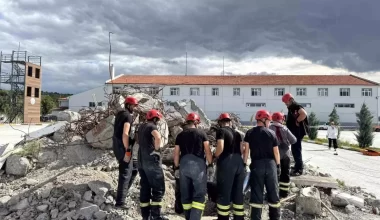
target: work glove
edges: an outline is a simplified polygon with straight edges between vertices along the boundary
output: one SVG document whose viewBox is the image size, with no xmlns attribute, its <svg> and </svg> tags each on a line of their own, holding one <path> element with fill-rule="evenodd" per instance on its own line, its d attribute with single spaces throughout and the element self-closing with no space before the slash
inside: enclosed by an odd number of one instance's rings
<svg viewBox="0 0 380 220">
<path fill-rule="evenodd" d="M 151 154 L 150 152 L 150 156 L 152 156 L 155 160 L 157 162 L 161 161 L 160 160 L 161 155 L 159 150 L 153 150 Z"/>
<path fill-rule="evenodd" d="M 174 175 L 176 179 L 179 179 L 179 166 L 177 167 L 175 167 L 174 163 L 173 165 Z"/>
<path fill-rule="evenodd" d="M 207 181 L 209 182 L 213 182 L 214 174 L 214 168 L 212 164 L 210 164 L 209 166 L 208 164 L 207 171 L 207 179 L 208 179 Z"/>
<path fill-rule="evenodd" d="M 281 168 L 279 163 L 277 166 L 277 175 L 280 176 L 281 174 Z"/>
<path fill-rule="evenodd" d="M 132 153 L 131 149 L 127 149 L 125 153 L 124 157 L 123 161 L 124 159 L 124 162 L 129 163 L 131 159 L 132 155 Z"/>
</svg>

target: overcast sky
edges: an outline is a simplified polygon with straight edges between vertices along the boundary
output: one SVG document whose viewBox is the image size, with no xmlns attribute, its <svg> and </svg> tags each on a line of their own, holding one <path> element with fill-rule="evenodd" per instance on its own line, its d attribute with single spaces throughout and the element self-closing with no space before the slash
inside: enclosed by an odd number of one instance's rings
<svg viewBox="0 0 380 220">
<path fill-rule="evenodd" d="M 42 55 L 43 83 L 43 90 L 75 93 L 101 85 L 109 78 L 108 67 L 108 54 L 109 50 L 108 33 L 112 30 L 112 61 L 115 66 L 116 75 L 123 74 L 185 74 L 185 52 L 188 51 L 188 74 L 221 74 L 225 56 L 225 71 L 235 74 L 246 74 L 252 72 L 264 72 L 282 74 L 327 74 L 356 73 L 373 80 L 380 82 L 380 0 L 289 0 L 285 1 L 273 0 L 109 0 L 0 0 L 0 50 L 7 54 L 16 49 L 21 41 L 21 50 L 26 50 L 32 55 Z"/>
</svg>

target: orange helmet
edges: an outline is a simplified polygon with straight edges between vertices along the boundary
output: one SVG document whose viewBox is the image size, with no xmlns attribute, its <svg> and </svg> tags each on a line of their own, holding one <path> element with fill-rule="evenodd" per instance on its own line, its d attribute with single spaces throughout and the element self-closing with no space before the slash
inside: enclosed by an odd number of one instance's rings
<svg viewBox="0 0 380 220">
<path fill-rule="evenodd" d="M 293 99 L 293 97 L 291 93 L 288 93 L 284 94 L 282 98 L 282 102 L 286 103 L 290 101 L 290 99 Z"/>
<path fill-rule="evenodd" d="M 146 118 L 149 120 L 156 118 L 160 119 L 162 118 L 162 114 L 157 110 L 155 109 L 151 109 L 151 110 L 147 112 Z"/>
<path fill-rule="evenodd" d="M 198 114 L 193 112 L 193 113 L 188 114 L 186 118 L 186 121 L 193 121 L 198 124 L 199 122 L 200 124 L 200 118 Z"/>
<path fill-rule="evenodd" d="M 255 118 L 257 120 L 265 119 L 272 120 L 270 113 L 266 110 L 261 110 L 257 111 Z"/>
<path fill-rule="evenodd" d="M 138 100 L 135 98 L 131 96 L 130 96 L 126 98 L 125 99 L 125 104 L 138 105 Z"/>
<path fill-rule="evenodd" d="M 281 112 L 276 112 L 272 114 L 272 120 L 275 121 L 280 121 L 284 120 L 284 114 Z"/>
<path fill-rule="evenodd" d="M 219 116 L 218 120 L 227 120 L 225 119 L 231 120 L 229 113 L 223 113 Z"/>
</svg>

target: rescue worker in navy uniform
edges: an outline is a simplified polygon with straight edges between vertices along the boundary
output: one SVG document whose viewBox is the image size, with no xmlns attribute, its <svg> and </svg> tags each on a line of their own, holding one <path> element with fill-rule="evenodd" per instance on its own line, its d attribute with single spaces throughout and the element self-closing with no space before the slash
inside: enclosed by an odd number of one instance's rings
<svg viewBox="0 0 380 220">
<path fill-rule="evenodd" d="M 289 146 L 296 143 L 297 141 L 296 137 L 294 136 L 288 128 L 283 125 L 284 119 L 284 114 L 280 112 L 276 112 L 272 114 L 272 118 L 273 124 L 271 124 L 269 128 L 274 131 L 280 144 L 279 146 L 280 158 L 281 169 L 281 173 L 279 177 L 279 194 L 280 198 L 285 198 L 288 196 L 290 187 L 290 162 L 291 164 L 290 155 L 290 150 Z"/>
<path fill-rule="evenodd" d="M 274 132 L 268 128 L 271 120 L 271 116 L 267 110 L 259 110 L 255 116 L 257 122 L 257 126 L 247 131 L 244 141 L 249 150 L 245 153 L 250 153 L 251 161 L 250 168 L 251 172 L 250 177 L 251 194 L 250 198 L 251 214 L 251 220 L 260 220 L 261 217 L 264 199 L 264 185 L 266 187 L 269 209 L 269 216 L 270 220 L 280 220 L 280 203 L 278 187 L 278 177 L 281 173 L 280 162 L 280 156 L 278 147 L 279 143 Z M 245 158 L 247 158 L 246 154 Z"/>
<path fill-rule="evenodd" d="M 119 164 L 119 172 L 117 193 L 115 206 L 121 208 L 127 208 L 125 205 L 125 201 L 128 191 L 134 180 L 138 172 L 133 172 L 133 164 L 130 162 L 132 154 L 132 147 L 135 141 L 135 140 L 131 138 L 131 127 L 133 123 L 133 119 L 132 114 L 134 109 L 137 107 L 138 103 L 137 99 L 133 97 L 127 97 L 125 100 L 125 110 L 119 111 L 116 116 L 115 121 L 114 127 L 113 142 L 113 150 Z"/>
<path fill-rule="evenodd" d="M 186 120 L 188 128 L 178 134 L 175 143 L 174 157 L 175 175 L 179 173 L 180 179 L 181 203 L 182 202 L 186 220 L 200 220 L 203 214 L 207 190 L 207 171 L 212 172 L 212 154 L 209 146 L 209 142 L 206 133 L 202 130 L 198 129 L 197 127 L 200 122 L 200 117 L 195 113 L 191 113 L 187 115 Z M 206 164 L 205 157 L 210 167 L 206 169 Z"/>
<path fill-rule="evenodd" d="M 304 136 L 309 134 L 309 125 L 307 115 L 307 113 L 301 105 L 295 101 L 291 93 L 286 93 L 282 98 L 282 102 L 284 102 L 288 109 L 288 114 L 286 122 L 286 125 L 291 132 L 296 136 L 297 142 L 291 146 L 291 150 L 295 161 L 294 169 L 291 174 L 293 176 L 299 176 L 303 174 L 302 146 L 302 141 Z"/>
<path fill-rule="evenodd" d="M 218 220 L 228 220 L 229 218 L 230 205 L 232 200 L 234 220 L 244 220 L 244 209 L 243 202 L 244 204 L 243 186 L 245 175 L 245 165 L 242 157 L 243 153 L 242 140 L 241 135 L 231 127 L 231 119 L 229 113 L 222 113 L 219 117 L 219 123 L 221 127 L 216 133 L 217 147 L 214 155 L 217 159 L 217 191 L 218 189 L 217 206 Z"/>
<path fill-rule="evenodd" d="M 160 155 L 161 136 L 157 129 L 157 123 L 162 118 L 162 114 L 158 110 L 152 109 L 146 115 L 147 122 L 140 126 L 138 130 L 138 140 L 139 145 L 138 158 L 138 171 L 140 175 L 140 207 L 143 220 L 166 220 L 167 218 L 162 216 L 161 212 L 162 200 L 165 193 L 165 189 L 164 174 L 162 168 L 161 153 Z"/>
</svg>

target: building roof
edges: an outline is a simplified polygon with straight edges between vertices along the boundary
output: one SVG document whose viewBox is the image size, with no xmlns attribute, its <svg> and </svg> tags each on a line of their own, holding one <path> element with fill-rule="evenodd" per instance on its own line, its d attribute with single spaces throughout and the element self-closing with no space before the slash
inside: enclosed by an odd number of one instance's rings
<svg viewBox="0 0 380 220">
<path fill-rule="evenodd" d="M 181 75 L 124 75 L 112 80 L 107 81 L 106 84 L 145 84 L 168 85 L 353 85 L 370 86 L 379 85 L 378 83 L 353 75 L 236 75 L 232 76 L 230 75 L 226 76 L 216 75 L 187 75 L 189 76 Z"/>
</svg>

